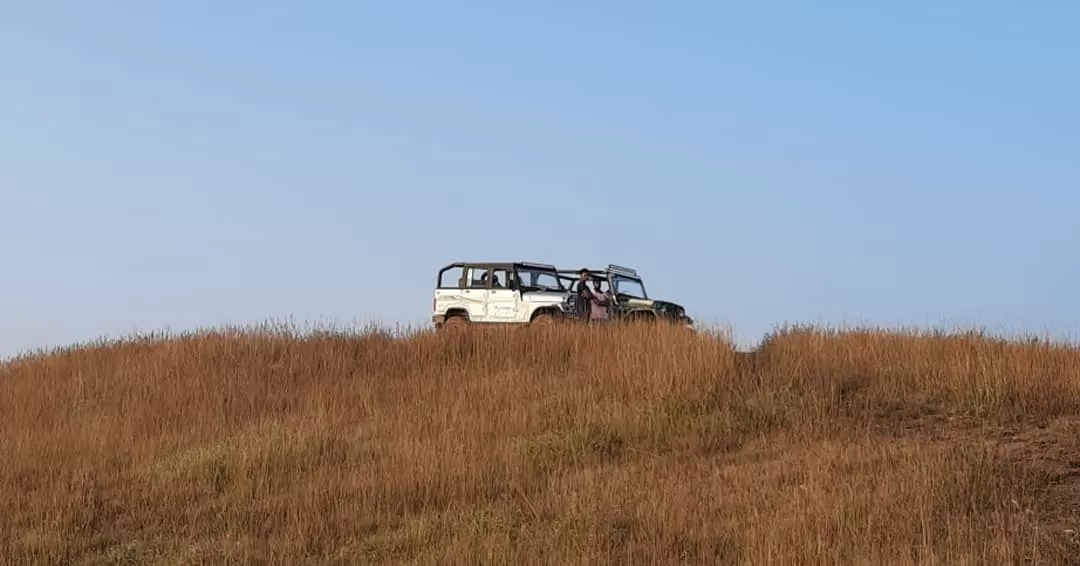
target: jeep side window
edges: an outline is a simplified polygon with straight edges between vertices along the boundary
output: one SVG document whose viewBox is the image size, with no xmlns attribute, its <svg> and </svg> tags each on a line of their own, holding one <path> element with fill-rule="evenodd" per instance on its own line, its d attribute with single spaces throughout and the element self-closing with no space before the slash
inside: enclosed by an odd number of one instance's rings
<svg viewBox="0 0 1080 566">
<path fill-rule="evenodd" d="M 463 288 L 465 285 L 464 274 L 465 276 L 465 269 L 461 266 L 455 266 L 446 270 L 441 273 L 439 278 L 438 287 L 444 289 Z"/>
<path fill-rule="evenodd" d="M 510 277 L 508 271 L 505 269 L 493 269 L 490 273 L 493 278 L 492 287 L 494 289 L 505 289 L 509 288 Z"/>
<path fill-rule="evenodd" d="M 518 283 L 521 288 L 526 288 L 530 287 L 534 285 L 533 280 L 534 278 L 531 272 L 524 269 L 519 268 L 517 272 Z"/>
<path fill-rule="evenodd" d="M 490 276 L 490 271 L 484 267 L 470 267 L 467 271 L 467 287 L 473 289 L 488 289 L 488 279 Z"/>
<path fill-rule="evenodd" d="M 556 290 L 560 288 L 560 282 L 556 274 L 547 271 L 523 268 L 519 268 L 518 271 L 521 286 L 527 288 L 545 288 L 551 290 Z"/>
</svg>

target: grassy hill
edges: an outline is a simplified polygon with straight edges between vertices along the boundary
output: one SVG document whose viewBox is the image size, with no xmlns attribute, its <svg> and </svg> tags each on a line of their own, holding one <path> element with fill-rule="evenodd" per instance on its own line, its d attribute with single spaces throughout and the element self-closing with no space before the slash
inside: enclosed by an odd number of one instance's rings
<svg viewBox="0 0 1080 566">
<path fill-rule="evenodd" d="M 193 563 L 282 564 L 1080 564 L 1080 351 L 1062 346 L 960 335 L 793 329 L 771 337 L 756 354 L 740 354 L 721 340 L 670 330 L 633 328 L 487 332 L 398 338 L 386 334 L 293 336 L 273 331 L 223 331 L 82 347 L 11 361 L 0 368 L 0 558 L 6 564 L 189 564 Z"/>
</svg>

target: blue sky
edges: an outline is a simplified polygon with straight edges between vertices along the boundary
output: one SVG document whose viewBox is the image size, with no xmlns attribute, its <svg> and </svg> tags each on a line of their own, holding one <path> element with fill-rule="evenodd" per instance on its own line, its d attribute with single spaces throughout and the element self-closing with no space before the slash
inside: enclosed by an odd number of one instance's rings
<svg viewBox="0 0 1080 566">
<path fill-rule="evenodd" d="M 298 321 L 427 323 L 437 267 L 458 259 L 525 259 L 571 266 L 620 263 L 640 269 L 652 294 L 681 301 L 702 322 L 731 326 L 741 343 L 753 343 L 778 323 L 981 325 L 996 331 L 1074 334 L 1080 327 L 1076 215 L 1080 207 L 1080 6 L 1067 2 L 830 3 L 608 2 L 159 3 L 11 2 L 0 8 L 0 231 L 0 353 L 140 331 L 293 318 Z"/>
</svg>

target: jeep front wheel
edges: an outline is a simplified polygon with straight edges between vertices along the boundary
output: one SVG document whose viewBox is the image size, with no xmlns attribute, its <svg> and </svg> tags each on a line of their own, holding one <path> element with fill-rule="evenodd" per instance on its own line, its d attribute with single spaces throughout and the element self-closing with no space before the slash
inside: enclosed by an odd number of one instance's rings
<svg viewBox="0 0 1080 566">
<path fill-rule="evenodd" d="M 657 317 L 653 313 L 646 311 L 633 311 L 626 316 L 624 320 L 631 324 L 653 323 L 657 321 Z"/>
</svg>

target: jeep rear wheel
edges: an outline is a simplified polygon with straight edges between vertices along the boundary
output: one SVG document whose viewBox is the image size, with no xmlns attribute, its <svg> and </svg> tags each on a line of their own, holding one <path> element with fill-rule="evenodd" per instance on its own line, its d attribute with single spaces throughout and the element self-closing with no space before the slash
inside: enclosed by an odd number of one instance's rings
<svg viewBox="0 0 1080 566">
<path fill-rule="evenodd" d="M 468 321 L 465 317 L 456 315 L 448 317 L 442 325 L 442 329 L 450 331 L 460 330 L 468 325 Z"/>
<path fill-rule="evenodd" d="M 555 323 L 555 318 L 551 313 L 547 312 L 541 312 L 534 316 L 530 324 L 541 326 L 550 326 Z"/>
</svg>

